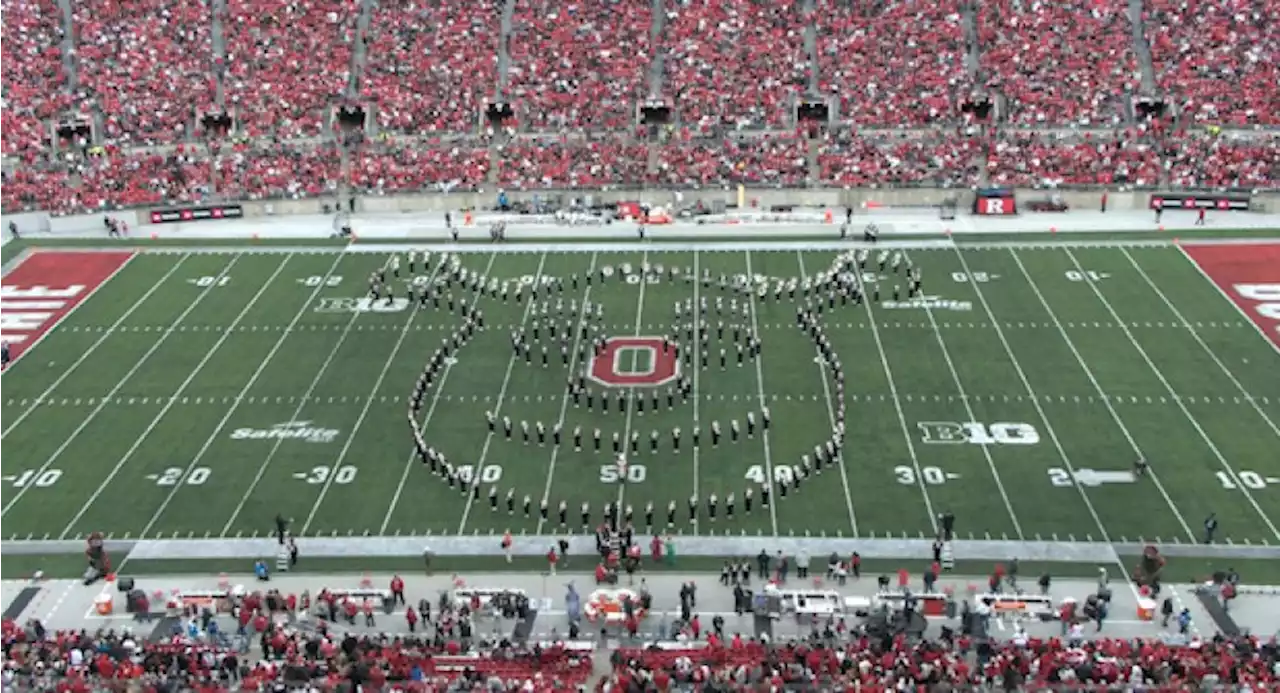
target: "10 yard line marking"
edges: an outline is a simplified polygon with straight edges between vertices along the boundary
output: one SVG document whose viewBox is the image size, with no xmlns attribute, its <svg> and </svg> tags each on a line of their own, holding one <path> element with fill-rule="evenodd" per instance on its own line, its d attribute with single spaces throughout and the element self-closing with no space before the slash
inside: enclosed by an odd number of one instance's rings
<svg viewBox="0 0 1280 693">
<path fill-rule="evenodd" d="M 837 458 L 839 463 L 839 469 L 852 531 L 855 538 L 858 536 L 859 532 L 843 453 L 843 439 L 838 450 Z M 827 378 L 827 365 L 821 358 L 820 351 L 818 345 L 814 344 L 814 353 L 825 398 L 829 419 L 833 428 L 837 425 L 834 406 Z M 806 280 L 808 276 L 802 251 L 796 250 L 801 280 Z"/>
<path fill-rule="evenodd" d="M 590 318 L 588 308 L 592 286 L 588 284 L 585 288 L 582 298 L 582 307 L 571 353 L 571 358 L 569 368 L 569 376 L 571 379 L 576 371 L 577 359 L 583 333 L 582 326 L 586 324 Z M 553 484 L 553 480 L 560 446 L 558 445 L 552 449 L 544 491 L 541 500 L 542 505 L 549 503 L 549 497 Z M 557 425 L 562 427 L 566 419 L 568 404 L 571 396 L 567 388 L 563 396 Z M 598 256 L 598 252 L 593 252 L 587 272 L 589 276 L 595 273 Z M 545 520 L 540 512 L 538 524 L 535 534 L 541 535 Z"/>
<path fill-rule="evenodd" d="M 1123 324 L 1114 308 L 1093 282 L 1086 282 L 1104 307 L 1120 325 L 1121 329 L 1146 363 L 1172 397 L 1175 404 L 1181 411 L 1206 444 L 1221 466 L 1237 485 L 1248 501 L 1276 538 L 1280 540 L 1280 531 L 1254 498 L 1247 488 L 1240 480 L 1236 472 L 1200 424 L 1187 408 L 1175 390 L 1136 339 L 1128 327 Z M 1063 249 L 1078 271 L 1084 271 L 1072 251 Z"/>
<path fill-rule="evenodd" d="M 966 412 L 970 421 L 978 420 L 972 407 L 961 379 L 955 366 L 931 308 L 926 305 L 924 311 L 932 326 L 936 340 L 941 350 Z M 1003 502 L 1009 514 L 1012 523 L 1019 540 L 1025 540 L 1025 536 L 995 464 L 990 451 L 986 445 L 979 445 L 985 458 Z"/>
<path fill-rule="evenodd" d="M 503 404 L 517 358 L 517 353 L 513 350 L 497 398 L 493 411 L 496 418 Z M 486 459 L 495 433 L 490 431 L 486 436 L 482 449 L 476 464 L 472 484 L 477 487 L 481 484 Z M 467 499 L 459 522 L 458 533 L 460 536 L 465 528 L 474 499 L 474 490 L 468 488 Z M 548 253 L 542 252 L 540 258 L 539 263 L 534 275 L 534 289 L 542 289 L 542 282 L 543 272 Z M 533 309 L 536 301 L 531 295 L 522 316 L 520 325 L 522 329 Z"/>
<path fill-rule="evenodd" d="M 132 377 L 164 343 L 174 331 L 170 329 L 163 332 L 158 340 L 154 342 L 98 404 L 65 439 L 36 472 L 37 476 L 48 469 L 96 417 L 100 412 L 110 404 L 114 395 L 122 389 Z M 188 306 L 181 314 L 170 323 L 170 328 L 181 323 L 210 293 L 214 285 L 204 289 Z M 9 499 L 0 512 L 0 517 L 8 513 L 27 491 L 36 485 L 30 484 L 23 487 Z M 242 255 L 236 254 L 226 266 L 216 276 L 223 277 Z"/>
<path fill-rule="evenodd" d="M 64 540 L 77 523 L 108 487 L 124 466 L 151 435 L 181 395 L 190 385 L 231 335 L 234 331 L 227 329 L 218 339 L 186 377 L 162 408 L 116 464 L 59 535 L 59 540 Z M 258 302 L 279 275 L 293 256 L 287 254 L 274 271 L 244 306 L 231 323 L 232 328 L 238 324 Z M 160 512 L 158 512 L 140 533 L 140 537 L 144 537 Z M 167 497 L 160 510 L 167 506 Z"/>
<path fill-rule="evenodd" d="M 642 330 L 644 302 L 648 278 L 645 269 L 649 252 L 646 247 L 642 255 L 640 270 L 641 278 L 637 302 L 634 336 L 639 337 Z M 624 456 L 629 448 L 633 415 L 635 408 L 635 395 L 636 389 L 633 385 L 629 390 L 629 397 L 623 437 L 621 444 Z M 623 517 L 623 504 L 627 479 L 620 475 L 618 483 L 618 491 L 616 504 L 614 509 L 616 517 Z M 624 283 L 627 277 L 622 277 Z"/>
<path fill-rule="evenodd" d="M 1119 415 L 1111 403 L 1111 397 L 1107 394 L 1078 350 L 1074 342 L 1047 301 L 1014 251 L 1010 248 L 1010 253 L 1026 280 L 1050 318 L 1057 327 L 1060 335 L 1075 357 L 1077 362 L 1092 385 L 1135 454 L 1142 457 L 1142 451 Z M 1176 518 L 1194 544 L 1195 536 L 1159 480 L 1154 470 L 1148 470 L 1159 492 L 1163 497 Z M 1075 480 L 1074 472 L 1068 463 L 1068 471 L 1072 474 L 1073 482 L 1079 485 Z M 1048 427 L 1048 421 L 1042 412 L 1041 417 Z M 1049 428 L 1050 436 L 1054 432 Z M 983 295 L 979 290 L 979 298 Z M 1055 445 L 1058 440 L 1054 437 Z M 1080 486 L 1082 495 L 1084 490 Z"/>
<path fill-rule="evenodd" d="M 417 453 L 416 447 L 411 447 L 401 477 L 393 494 L 379 531 L 380 535 L 385 535 L 389 526 L 396 507 L 406 485 L 412 465 Z M 441 398 L 450 374 L 453 369 L 453 364 L 446 364 L 436 388 L 431 405 L 425 415 L 419 427 L 421 431 L 426 431 L 433 417 L 437 406 Z M 482 275 L 487 281 L 498 253 L 495 249 L 490 254 L 489 261 Z M 478 304 L 485 294 L 484 288 L 485 284 L 481 283 L 473 294 L 473 307 Z M 498 329 L 497 325 L 486 329 Z"/>
<path fill-rule="evenodd" d="M 198 465 L 233 415 L 244 401 L 246 394 L 262 374 L 293 330 L 295 326 L 305 313 L 306 308 L 313 302 L 324 285 L 323 280 L 315 287 L 271 349 L 258 365 L 247 382 L 232 401 L 232 405 L 225 413 L 191 461 L 185 468 L 161 505 L 156 511 L 143 529 L 143 536 L 160 518 L 192 470 Z M 324 276 L 331 276 L 344 256 L 340 253 Z M 230 334 L 229 330 L 224 334 Z"/>
<path fill-rule="evenodd" d="M 361 313 L 353 310 L 352 314 L 346 323 L 338 339 L 327 355 L 307 389 L 301 398 L 298 406 L 290 417 L 291 421 L 296 420 L 310 399 L 313 392 L 332 363 L 334 358 L 350 333 L 352 326 Z M 224 525 L 221 534 L 225 536 L 252 495 L 284 441 L 284 438 L 277 438 L 265 459 L 228 520 Z M 390 263 L 389 257 L 382 267 Z M 291 331 L 286 331 L 286 336 Z"/>
<path fill-rule="evenodd" d="M 38 396 L 32 400 L 31 406 L 16 417 L 0 435 L 0 439 L 6 437 L 32 413 L 36 410 L 43 400 L 50 394 L 96 351 L 98 347 L 110 337 L 112 333 L 154 294 L 179 268 L 190 255 L 184 255 L 159 279 L 122 315 L 92 344 L 47 388 Z M 78 304 L 77 308 L 86 302 L 113 277 L 132 261 L 132 257 L 124 263 L 109 278 L 105 280 Z M 25 351 L 34 349 L 34 344 Z M 52 328 L 44 334 L 52 333 Z M 69 312 L 63 321 L 70 317 Z"/>
<path fill-rule="evenodd" d="M 779 533 L 779 528 L 776 509 L 778 497 L 774 492 L 774 478 L 770 434 L 769 429 L 763 429 L 762 434 L 767 488 L 770 495 L 769 508 L 773 533 L 776 537 Z M 759 406 L 763 409 L 768 408 L 763 383 L 763 373 L 761 361 L 758 355 L 754 360 L 757 378 L 757 393 L 759 401 Z M 747 299 L 750 310 L 752 325 L 752 330 L 758 337 L 759 329 L 755 290 L 750 290 Z M 749 287 L 753 287 L 754 277 L 751 261 L 751 251 L 745 251 L 746 272 L 746 279 Z"/>
</svg>

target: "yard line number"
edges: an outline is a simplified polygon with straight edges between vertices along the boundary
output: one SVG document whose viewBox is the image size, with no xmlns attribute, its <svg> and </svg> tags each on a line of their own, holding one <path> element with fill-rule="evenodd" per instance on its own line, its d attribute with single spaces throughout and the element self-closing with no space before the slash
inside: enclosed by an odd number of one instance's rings
<svg viewBox="0 0 1280 693">
<path fill-rule="evenodd" d="M 1272 477 L 1266 477 L 1254 471 L 1240 471 L 1235 474 L 1235 480 L 1228 471 L 1217 471 L 1216 476 L 1224 489 L 1235 490 L 1241 487 L 1252 490 L 1260 490 L 1272 485 L 1280 484 L 1280 476 Z"/>
<path fill-rule="evenodd" d="M 335 275 L 326 276 L 318 275 L 312 275 L 299 280 L 299 283 L 307 287 L 338 287 L 342 282 L 343 277 Z"/>
<path fill-rule="evenodd" d="M 304 477 L 306 483 L 317 485 L 324 484 L 332 479 L 332 483 L 343 485 L 353 482 L 357 475 L 358 469 L 352 465 L 344 465 L 334 469 L 327 466 L 315 466 Z"/>
<path fill-rule="evenodd" d="M 629 483 L 641 483 L 645 481 L 647 477 L 647 470 L 644 464 L 628 464 L 626 467 L 626 476 L 625 481 Z M 600 467 L 600 481 L 603 483 L 617 483 L 623 480 L 619 469 L 617 465 L 605 465 Z"/>
<path fill-rule="evenodd" d="M 20 488 L 31 486 L 38 488 L 47 488 L 52 486 L 58 482 L 62 475 L 61 469 L 50 468 L 42 471 L 36 470 L 28 470 L 15 477 L 8 477 L 6 480 L 10 481 L 13 487 Z"/>
<path fill-rule="evenodd" d="M 230 276 L 225 275 L 217 276 L 207 275 L 188 280 L 190 283 L 200 288 L 223 287 L 228 286 L 231 280 Z"/>
<path fill-rule="evenodd" d="M 1069 270 L 1065 272 L 1066 280 L 1074 282 L 1083 282 L 1087 281 L 1092 282 L 1100 281 L 1109 278 L 1111 275 L 1107 273 L 1088 270 L 1083 271 Z"/>
<path fill-rule="evenodd" d="M 994 275 L 985 272 L 953 272 L 952 275 L 953 280 L 958 283 L 986 283 L 998 277 Z"/>
<path fill-rule="evenodd" d="M 207 482 L 211 474 L 210 467 L 193 467 L 183 480 L 184 468 L 170 467 L 155 477 L 155 481 L 158 486 L 174 486 L 184 483 L 188 485 L 202 485 Z"/>
<path fill-rule="evenodd" d="M 479 481 L 483 483 L 495 483 L 501 480 L 503 473 L 502 467 L 495 465 L 485 465 L 480 468 L 479 475 Z M 472 465 L 461 465 L 454 468 L 460 480 L 465 484 L 471 484 L 475 478 L 476 474 L 476 468 Z"/>
</svg>

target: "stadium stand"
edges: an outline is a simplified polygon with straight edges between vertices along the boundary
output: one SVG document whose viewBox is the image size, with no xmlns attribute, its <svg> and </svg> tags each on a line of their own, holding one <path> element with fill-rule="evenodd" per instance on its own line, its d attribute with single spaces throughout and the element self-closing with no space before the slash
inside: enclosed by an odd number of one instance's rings
<svg viewBox="0 0 1280 693">
<path fill-rule="evenodd" d="M 498 171 L 500 185 L 517 189 L 602 187 L 620 184 L 633 184 L 642 182 L 647 158 L 647 149 L 642 145 L 630 144 L 619 138 L 595 139 L 588 140 L 564 138 L 517 138 L 502 146 Z"/>
<path fill-rule="evenodd" d="M 63 88 L 67 80 L 63 72 L 61 42 L 63 38 L 62 19 L 56 0 L 5 0 L 1 6 L 4 17 L 0 34 L 3 38 L 4 58 L 0 67 L 4 97 L 4 109 L 0 113 L 0 126 L 4 134 L 4 155 L 21 155 L 27 159 L 48 146 L 49 138 L 43 120 L 57 117 L 71 104 L 71 94 Z"/>
<path fill-rule="evenodd" d="M 673 185 L 725 185 L 739 183 L 777 185 L 799 185 L 804 183 L 807 177 L 806 142 L 794 136 L 767 136 L 746 138 L 728 137 L 720 140 L 710 139 L 671 143 L 662 147 L 659 153 L 659 168 L 656 182 Z"/>
<path fill-rule="evenodd" d="M 818 156 L 822 181 L 841 186 L 861 186 L 879 184 L 958 186 L 976 184 L 979 156 L 984 149 L 979 139 L 955 133 L 919 137 L 873 136 L 856 136 L 848 131 L 840 131 L 827 138 L 820 147 Z"/>
<path fill-rule="evenodd" d="M 485 144 L 471 139 L 452 142 L 438 142 L 426 145 L 419 143 L 390 142 L 362 147 L 356 152 L 350 173 L 350 183 L 356 191 L 367 194 L 377 194 L 425 190 L 437 187 L 455 190 L 477 188 L 487 179 L 489 167 L 489 154 Z"/>
<path fill-rule="evenodd" d="M 1150 139 L 1122 133 L 1085 137 L 1079 135 L 1045 136 L 1013 130 L 1001 132 L 991 149 L 986 164 L 991 182 L 996 185 L 1018 187 L 1053 187 L 1061 185 L 1115 185 L 1126 184 L 1153 186 L 1160 181 L 1161 169 L 1158 147 Z"/>
<path fill-rule="evenodd" d="M 258 144 L 238 144 L 231 151 L 220 154 L 216 163 L 221 189 L 228 195 L 249 199 L 260 199 L 277 197 L 296 198 L 333 194 L 337 189 L 341 176 L 340 156 L 336 147 L 328 143 L 310 147 L 297 147 L 265 142 Z"/>
</svg>

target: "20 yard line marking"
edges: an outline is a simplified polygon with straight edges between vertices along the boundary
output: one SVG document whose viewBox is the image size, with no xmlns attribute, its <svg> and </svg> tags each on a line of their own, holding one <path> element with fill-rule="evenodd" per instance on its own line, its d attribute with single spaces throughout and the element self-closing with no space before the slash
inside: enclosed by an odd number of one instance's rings
<svg viewBox="0 0 1280 693">
<path fill-rule="evenodd" d="M 1267 526 L 1275 538 L 1280 539 L 1280 531 L 1254 498 L 1248 489 L 1240 480 L 1236 472 L 1194 416 L 1187 408 L 1178 394 L 1130 331 L 1123 323 L 1114 308 L 1093 282 L 1086 282 L 1105 309 L 1111 314 L 1136 350 L 1172 397 L 1174 402 L 1197 432 L 1221 466 L 1232 479 L 1250 504 Z M 1084 272 L 1078 260 L 1069 248 L 1063 249 L 1078 271 Z"/>
<path fill-rule="evenodd" d="M 90 412 L 42 465 L 36 472 L 37 476 L 47 470 L 111 401 L 112 399 L 145 364 L 148 360 L 163 344 L 173 332 L 171 330 L 163 333 L 134 364 L 130 369 L 102 399 L 98 405 Z M 180 324 L 208 295 L 214 287 L 210 286 L 204 289 L 169 326 Z M 0 511 L 0 517 L 8 513 L 34 484 L 25 486 L 12 496 Z M 236 254 L 217 276 L 224 276 L 242 255 Z"/>
<path fill-rule="evenodd" d="M 852 531 L 855 539 L 859 533 L 843 452 L 843 442 L 837 453 L 840 475 L 844 491 L 848 513 Z M 830 422 L 833 427 L 837 424 L 834 406 L 827 377 L 827 365 L 820 357 L 820 351 L 815 343 L 814 347 L 815 359 L 823 389 Z M 796 254 L 802 281 L 808 277 L 802 251 L 797 250 Z"/>
<path fill-rule="evenodd" d="M 165 499 L 143 529 L 142 536 L 153 527 L 164 512 L 193 469 L 198 465 L 233 415 L 246 400 L 251 403 L 255 400 L 252 396 L 246 398 L 246 394 L 262 374 L 291 333 L 293 328 L 305 313 L 306 309 L 314 300 L 324 286 L 324 282 L 320 282 L 303 303 L 290 323 L 267 354 L 260 362 L 249 379 L 232 401 L 232 405 L 226 412 L 191 461 L 185 468 Z M 340 253 L 324 276 L 332 275 L 344 256 Z"/>
<path fill-rule="evenodd" d="M 644 269 L 647 264 L 648 252 L 647 247 L 642 254 L 640 269 L 641 278 L 637 301 L 636 316 L 634 328 L 634 336 L 639 337 L 642 329 L 644 302 L 648 280 Z M 627 414 L 625 419 L 624 434 L 621 442 L 624 455 L 630 443 L 633 415 L 635 409 L 634 402 L 636 389 L 634 386 L 628 389 L 628 399 Z M 617 517 L 623 517 L 623 504 L 627 479 L 620 476 L 618 483 L 618 491 L 616 503 L 614 510 Z"/>
<path fill-rule="evenodd" d="M 572 346 L 569 373 L 571 379 L 576 372 L 577 358 L 583 333 L 581 326 L 586 324 L 590 317 L 587 313 L 592 286 L 588 284 L 585 288 L 582 298 L 582 307 L 576 332 Z M 558 444 L 552 449 L 544 491 L 541 500 L 543 504 L 549 503 L 549 498 L 553 484 L 554 475 L 560 447 Z M 566 388 L 562 401 L 557 425 L 563 427 L 566 418 L 569 400 L 571 396 Z M 598 252 L 593 252 L 587 272 L 589 276 L 595 273 L 598 256 Z M 537 528 L 535 534 L 541 535 L 545 520 L 540 513 Z"/>
<path fill-rule="evenodd" d="M 0 434 L 0 440 L 6 437 L 32 413 L 36 410 L 41 403 L 95 352 L 97 348 L 111 336 L 112 332 L 126 320 L 154 294 L 179 268 L 190 255 L 184 255 L 161 277 L 123 314 L 92 344 L 47 388 L 38 396 L 32 400 L 31 406 L 15 418 Z M 76 308 L 88 301 L 105 284 L 133 260 L 129 259 L 79 303 Z M 64 323 L 71 313 L 63 318 Z M 45 334 L 50 334 L 54 330 L 48 330 Z M 28 350 L 34 348 L 33 344 Z"/>
<path fill-rule="evenodd" d="M 207 364 L 232 334 L 233 330 L 226 330 L 218 339 L 186 377 L 162 408 L 111 470 L 107 476 L 68 523 L 60 535 L 58 540 L 64 540 L 76 524 L 107 488 L 125 465 L 148 439 L 182 394 L 202 371 Z M 287 254 L 274 271 L 234 318 L 231 324 L 236 325 L 246 316 L 273 283 L 293 256 Z M 141 532 L 140 537 L 144 537 L 158 513 Z"/>
<path fill-rule="evenodd" d="M 477 486 L 481 483 L 489 450 L 495 433 L 491 431 L 487 433 L 481 452 L 475 466 L 475 472 L 471 483 Z M 518 356 L 513 349 L 497 398 L 493 411 L 496 417 L 504 401 L 516 361 Z M 465 528 L 474 499 L 474 492 L 469 492 L 461 517 L 457 532 L 460 536 Z M 548 253 L 544 251 L 540 257 L 539 263 L 534 275 L 535 287 L 541 289 L 541 282 Z M 531 296 L 524 310 L 521 321 L 521 328 L 525 324 L 536 302 Z"/>
<path fill-rule="evenodd" d="M 405 488 L 412 465 L 417 453 L 415 448 L 411 446 L 404 468 L 396 488 L 393 494 L 379 531 L 380 535 L 386 535 L 391 520 L 400 498 Z M 421 430 L 426 431 L 434 415 L 437 406 L 440 401 L 450 374 L 453 369 L 453 364 L 446 364 L 436 388 L 431 405 L 428 409 L 420 425 Z M 490 254 L 489 260 L 483 273 L 483 277 L 488 278 L 491 272 L 498 253 L 495 249 Z M 483 282 L 473 295 L 473 308 L 485 295 Z M 503 327 L 494 326 L 486 329 L 503 330 Z M 443 399 L 448 402 L 452 396 L 444 395 Z"/>
<path fill-rule="evenodd" d="M 310 399 L 315 389 L 324 375 L 328 370 L 340 348 L 345 342 L 357 318 L 362 314 L 358 311 L 352 311 L 352 315 L 346 323 L 338 339 L 322 363 L 315 376 L 302 396 L 300 403 L 291 415 L 289 420 L 296 420 Z M 225 536 L 254 492 L 284 441 L 284 438 L 277 438 L 265 459 L 228 520 L 224 525 L 221 534 Z M 390 263 L 389 257 L 383 266 Z M 289 334 L 290 330 L 284 333 Z"/>
<path fill-rule="evenodd" d="M 1076 477 L 1076 469 L 1062 446 L 1054 428 L 1025 372 L 1011 347 L 992 310 L 979 283 L 975 281 L 962 251 L 958 247 L 955 252 L 983 308 L 991 319 L 998 337 L 1049 436 L 1056 451 L 1088 511 L 1098 528 L 1104 541 L 1111 544 L 1111 537 L 1083 486 Z M 1153 470 L 1150 476 L 1191 541 L 1196 540 L 1188 525 L 1167 494 Z M 1079 360 L 1079 355 L 1067 334 L 1061 330 L 1057 317 L 1049 310 L 1053 323 L 1059 326 L 1060 333 Z M 1127 438 L 1129 434 L 1108 403 L 1108 407 Z M 1096 387 L 1097 383 L 1081 359 L 1079 363 Z M 1033 291 L 1039 296 L 1039 289 L 1033 285 Z M 1129 437 L 1129 441 L 1132 446 L 1134 441 Z M 1049 305 L 1044 304 L 1047 311 Z"/>
<path fill-rule="evenodd" d="M 774 470 L 772 458 L 770 430 L 764 429 L 762 435 L 766 478 L 765 482 L 770 494 L 769 508 L 773 533 L 776 537 L 779 533 L 779 528 L 776 509 L 778 497 L 774 492 L 775 488 Z M 763 373 L 761 360 L 758 355 L 754 360 L 757 379 L 757 392 L 760 409 L 767 408 L 766 396 L 763 384 Z M 759 325 L 755 290 L 748 291 L 747 301 L 750 311 L 753 332 L 759 335 Z M 745 251 L 746 279 L 748 286 L 754 289 L 754 274 L 751 261 L 751 250 Z"/>
</svg>

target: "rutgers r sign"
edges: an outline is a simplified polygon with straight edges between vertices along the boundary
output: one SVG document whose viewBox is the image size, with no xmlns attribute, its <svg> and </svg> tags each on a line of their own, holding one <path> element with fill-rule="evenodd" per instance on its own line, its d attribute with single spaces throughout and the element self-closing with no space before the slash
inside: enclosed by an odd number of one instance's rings
<svg viewBox="0 0 1280 693">
<path fill-rule="evenodd" d="M 616 387 L 652 386 L 664 385 L 676 379 L 679 373 L 678 351 L 675 345 L 659 337 L 620 337 L 609 339 L 602 350 L 592 358 L 589 373 L 592 379 L 605 385 Z"/>
<path fill-rule="evenodd" d="M 981 197 L 976 200 L 975 206 L 977 215 L 1011 215 L 1016 214 L 1016 200 L 1012 197 Z"/>
</svg>

